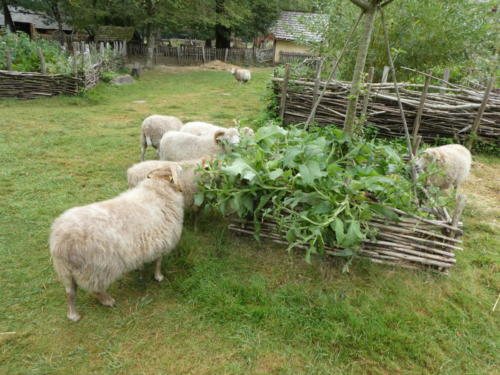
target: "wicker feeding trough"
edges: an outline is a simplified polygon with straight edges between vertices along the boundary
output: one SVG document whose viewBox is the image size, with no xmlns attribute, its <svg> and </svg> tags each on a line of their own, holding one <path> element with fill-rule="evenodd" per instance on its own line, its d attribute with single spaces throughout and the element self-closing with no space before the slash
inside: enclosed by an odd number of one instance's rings
<svg viewBox="0 0 500 375">
<path fill-rule="evenodd" d="M 377 229 L 377 233 L 373 239 L 365 239 L 362 243 L 361 247 L 355 254 L 360 257 L 368 259 L 375 263 L 387 264 L 412 269 L 422 269 L 447 274 L 456 262 L 455 251 L 462 251 L 462 224 L 459 220 L 464 207 L 465 201 L 464 197 L 460 195 L 453 217 L 449 220 L 443 220 L 423 218 L 394 208 L 390 208 L 398 217 L 397 221 L 379 217 L 373 219 L 367 224 Z M 277 243 L 289 245 L 285 237 L 284 233 L 280 233 L 276 223 L 271 221 L 263 221 L 258 235 Z M 255 227 L 252 222 L 234 218 L 228 228 L 232 231 L 247 235 L 256 235 Z M 330 256 L 336 256 L 344 249 L 336 247 L 325 247 L 325 253 Z M 305 245 L 296 247 L 306 249 Z"/>
</svg>

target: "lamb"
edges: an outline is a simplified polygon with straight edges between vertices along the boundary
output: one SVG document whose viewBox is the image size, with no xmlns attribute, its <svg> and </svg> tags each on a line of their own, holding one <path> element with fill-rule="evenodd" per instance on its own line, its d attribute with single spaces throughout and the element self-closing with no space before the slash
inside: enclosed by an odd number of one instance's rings
<svg viewBox="0 0 500 375">
<path fill-rule="evenodd" d="M 192 210 L 194 205 L 194 196 L 198 191 L 198 186 L 194 178 L 198 175 L 197 169 L 205 164 L 206 158 L 201 159 L 189 160 L 178 162 L 155 160 L 151 160 L 138 163 L 135 164 L 127 170 L 127 179 L 129 188 L 133 188 L 139 184 L 142 180 L 146 179 L 149 174 L 156 169 L 163 168 L 170 166 L 182 166 L 183 172 L 180 178 L 180 182 L 184 199 L 184 206 L 185 210 Z"/>
<path fill-rule="evenodd" d="M 166 132 L 180 129 L 183 125 L 182 121 L 176 117 L 172 116 L 152 115 L 144 120 L 141 126 L 141 161 L 143 161 L 147 146 L 152 146 L 158 150 L 161 138 Z"/>
<path fill-rule="evenodd" d="M 160 160 L 179 161 L 197 159 L 204 157 L 214 156 L 219 153 L 226 152 L 226 143 L 234 145 L 239 143 L 240 139 L 237 129 L 233 128 L 227 129 L 222 128 L 222 130 L 218 130 L 212 135 L 199 136 L 179 131 L 174 131 L 166 133 L 162 138 L 160 144 Z"/>
<path fill-rule="evenodd" d="M 67 318 L 76 322 L 81 318 L 76 308 L 75 301 L 78 286 L 94 294 L 104 306 L 113 306 L 116 302 L 106 291 L 110 284 L 127 272 L 138 268 L 147 262 L 157 260 L 153 278 L 159 282 L 164 278 L 161 272 L 161 259 L 163 255 L 170 252 L 177 244 L 181 236 L 184 214 L 183 207 L 184 203 L 180 181 L 183 170 L 177 166 L 168 166 L 152 171 L 149 176 L 136 187 L 112 199 L 84 206 L 72 208 L 66 211 L 53 222 L 50 238 L 50 252 L 55 270 L 66 290 L 68 307 Z"/>
<path fill-rule="evenodd" d="M 182 132 L 189 133 L 194 135 L 201 136 L 212 134 L 214 134 L 217 130 L 236 129 L 238 128 L 226 128 L 214 125 L 209 123 L 204 122 L 200 122 L 189 122 L 183 125 L 180 130 Z M 253 130 L 248 127 L 243 127 L 238 131 L 240 135 L 247 136 L 253 136 L 254 134 Z"/>
<path fill-rule="evenodd" d="M 237 81 L 241 83 L 247 83 L 251 78 L 251 73 L 249 70 L 243 69 L 233 69 L 235 68 L 231 69 L 231 74 L 233 74 Z"/>
<path fill-rule="evenodd" d="M 418 171 L 425 170 L 430 163 L 435 163 L 442 173 L 436 173 L 429 178 L 429 183 L 442 189 L 447 189 L 452 186 L 456 189 L 465 181 L 469 174 L 472 160 L 469 150 L 463 146 L 458 144 L 451 144 L 442 146 L 430 148 L 426 149 L 421 157 L 417 158 L 416 165 Z"/>
</svg>

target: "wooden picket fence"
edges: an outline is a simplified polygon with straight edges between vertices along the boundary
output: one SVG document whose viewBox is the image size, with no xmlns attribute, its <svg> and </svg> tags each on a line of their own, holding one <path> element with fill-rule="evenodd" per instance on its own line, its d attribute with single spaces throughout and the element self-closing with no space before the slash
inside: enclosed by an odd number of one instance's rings
<svg viewBox="0 0 500 375">
<path fill-rule="evenodd" d="M 168 65 L 200 65 L 215 60 L 241 65 L 248 65 L 260 63 L 272 62 L 273 49 L 245 48 L 210 48 L 195 46 L 176 46 L 178 47 L 164 45 L 160 45 L 154 48 L 154 63 Z M 127 55 L 131 58 L 145 58 L 147 54 L 147 46 L 144 44 L 129 43 L 127 46 Z"/>
</svg>

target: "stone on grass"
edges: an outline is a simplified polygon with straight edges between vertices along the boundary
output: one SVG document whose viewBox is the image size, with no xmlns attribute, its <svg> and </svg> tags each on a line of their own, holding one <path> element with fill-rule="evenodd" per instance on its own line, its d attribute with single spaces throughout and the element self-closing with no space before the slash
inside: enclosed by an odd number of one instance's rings
<svg viewBox="0 0 500 375">
<path fill-rule="evenodd" d="M 125 85 L 134 83 L 134 78 L 128 74 L 124 75 L 122 75 L 115 78 L 111 81 L 111 84 L 116 85 Z"/>
</svg>

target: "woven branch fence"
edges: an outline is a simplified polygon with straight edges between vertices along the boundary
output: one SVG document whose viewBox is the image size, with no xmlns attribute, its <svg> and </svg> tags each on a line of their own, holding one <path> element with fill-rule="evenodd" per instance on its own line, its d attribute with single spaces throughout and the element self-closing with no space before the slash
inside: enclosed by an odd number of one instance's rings
<svg viewBox="0 0 500 375">
<path fill-rule="evenodd" d="M 38 72 L 23 72 L 0 70 L 0 98 L 14 97 L 25 99 L 30 99 L 42 97 L 48 97 L 62 94 L 71 95 L 75 95 L 82 91 L 94 87 L 99 81 L 102 70 L 114 70 L 120 67 L 124 63 L 123 54 L 117 54 L 112 58 L 105 61 L 101 59 L 94 64 L 85 66 L 85 62 L 91 58 L 89 54 L 85 55 L 82 51 L 91 51 L 95 55 L 102 52 L 97 52 L 99 46 L 75 43 L 72 49 L 78 53 L 72 56 L 74 63 L 73 70 L 73 74 L 50 74 Z M 117 50 L 126 46 L 119 47 L 117 42 L 113 48 Z M 101 44 L 101 51 L 105 50 L 104 44 Z"/>
<path fill-rule="evenodd" d="M 419 269 L 447 274 L 456 262 L 455 251 L 462 251 L 462 224 L 459 220 L 466 200 L 462 200 L 457 206 L 455 214 L 451 222 L 423 218 L 397 209 L 392 209 L 399 217 L 397 221 L 380 218 L 373 218 L 367 225 L 378 230 L 375 238 L 364 240 L 359 250 L 355 251 L 356 255 L 376 263 L 385 264 L 412 269 Z M 261 225 L 259 236 L 280 244 L 289 245 L 284 233 L 280 233 L 276 223 L 271 221 L 264 221 Z M 255 229 L 252 222 L 236 219 L 228 226 L 231 231 L 246 235 L 256 235 Z M 339 256 L 343 249 L 336 247 L 325 247 L 325 254 L 331 256 Z M 306 250 L 306 246 L 297 246 L 297 248 Z"/>
<path fill-rule="evenodd" d="M 448 87 L 443 94 L 443 87 L 428 85 L 426 95 L 422 101 L 424 84 L 398 83 L 403 107 L 412 133 L 417 113 L 421 112 L 418 134 L 422 136 L 425 141 L 430 142 L 444 137 L 462 141 L 467 137 L 479 115 L 477 135 L 486 140 L 500 143 L 500 94 L 493 92 L 486 96 L 484 91 L 462 87 Z M 358 113 L 362 113 L 363 103 L 367 99 L 366 121 L 377 127 L 381 136 L 392 137 L 404 136 L 399 109 L 393 83 L 372 83 L 364 98 L 359 99 Z M 273 78 L 274 92 L 280 104 L 280 113 L 284 113 L 283 118 L 285 124 L 294 124 L 306 121 L 311 111 L 313 100 L 324 87 L 327 82 L 310 79 L 287 80 L 283 78 Z M 342 125 L 344 122 L 350 88 L 350 82 L 334 81 L 327 85 L 327 90 L 316 112 L 315 121 L 321 125 L 334 124 Z M 483 114 L 480 109 L 484 100 L 486 101 Z M 284 95 L 287 100 L 281 100 Z"/>
</svg>

